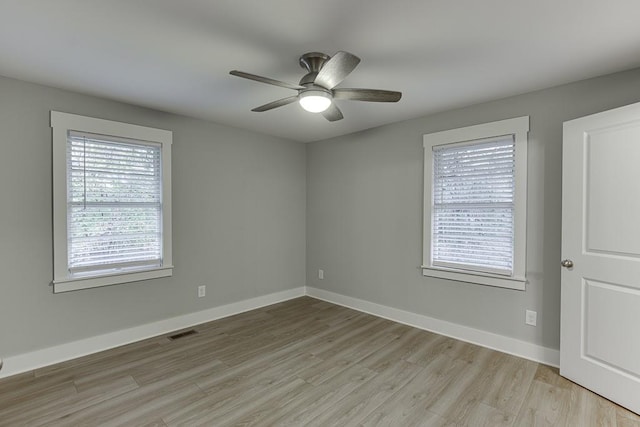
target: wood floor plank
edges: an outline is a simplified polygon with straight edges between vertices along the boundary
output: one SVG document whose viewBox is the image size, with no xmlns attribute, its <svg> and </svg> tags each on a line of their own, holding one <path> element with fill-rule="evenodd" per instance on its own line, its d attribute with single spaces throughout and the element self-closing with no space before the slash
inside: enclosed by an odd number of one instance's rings
<svg viewBox="0 0 640 427">
<path fill-rule="evenodd" d="M 514 425 L 539 426 L 558 426 L 569 425 L 569 413 L 572 399 L 571 394 L 571 390 L 559 387 L 538 381 L 533 381 L 530 386 L 529 391 L 527 395 L 516 420 Z"/>
<path fill-rule="evenodd" d="M 11 422 L 16 422 L 20 419 L 37 417 L 41 414 L 42 408 L 53 407 L 64 404 L 68 404 L 76 400 L 77 392 L 72 381 L 66 381 L 52 386 L 48 386 L 40 390 L 35 387 L 30 387 L 29 393 L 18 393 L 23 390 L 17 389 L 15 394 L 3 393 L 0 400 L 2 404 L 2 408 L 0 408 L 0 424 L 10 425 Z"/>
<path fill-rule="evenodd" d="M 107 381 L 102 381 L 93 387 L 87 388 L 78 393 L 74 393 L 69 390 L 59 392 L 55 394 L 49 394 L 49 400 L 36 399 L 32 400 L 25 400 L 23 405 L 16 405 L 13 411 L 0 414 L 0 419 L 12 425 L 22 425 L 27 424 L 35 426 L 41 425 L 45 426 L 50 424 L 53 420 L 65 417 L 82 410 L 108 401 L 116 397 L 138 388 L 138 384 L 130 377 L 122 377 Z"/>
<path fill-rule="evenodd" d="M 211 377 L 202 377 L 197 379 L 196 383 L 206 393 L 205 397 L 196 402 L 186 405 L 163 418 L 167 425 L 219 425 L 223 419 L 231 417 L 240 417 L 239 410 L 248 411 L 249 405 L 253 408 L 264 396 L 272 398 L 285 390 L 294 389 L 302 386 L 306 383 L 295 375 L 298 371 L 317 363 L 321 360 L 308 353 L 288 353 L 281 356 L 276 360 L 265 355 L 263 362 L 232 368 L 227 372 Z"/>
<path fill-rule="evenodd" d="M 568 420 L 575 420 L 580 425 L 588 425 L 606 427 L 604 426 L 617 427 L 616 408 L 610 402 L 601 397 L 574 384 L 573 389 L 573 396 L 576 396 L 575 400 L 575 404 L 571 406 L 568 416 Z"/>
<path fill-rule="evenodd" d="M 299 376 L 311 384 L 318 385 L 332 378 L 337 375 L 342 375 L 342 372 L 355 364 L 365 357 L 393 341 L 396 337 L 392 330 L 382 329 L 377 331 L 369 330 L 363 333 L 362 341 L 354 339 L 336 345 L 332 351 L 324 351 L 316 355 L 321 359 L 325 358 L 323 362 L 299 374 Z"/>
<path fill-rule="evenodd" d="M 242 369 L 237 371 L 236 375 L 222 375 L 215 378 L 210 378 L 206 381 L 197 380 L 196 384 L 205 392 L 207 396 L 194 404 L 186 406 L 167 416 L 163 419 L 168 425 L 213 423 L 217 419 L 220 423 L 220 418 L 236 410 L 238 406 L 246 408 L 247 403 L 253 403 L 262 396 L 287 387 L 295 387 L 302 384 L 303 380 L 296 377 L 296 373 L 310 364 L 317 363 L 317 358 L 309 354 L 295 354 L 281 360 L 274 364 L 257 365 L 250 371 Z"/>
<path fill-rule="evenodd" d="M 190 370 L 182 372 L 163 380 L 136 389 L 127 393 L 119 395 L 106 401 L 99 405 L 94 405 L 53 421 L 51 425 L 55 426 L 82 425 L 93 423 L 104 425 L 112 420 L 122 418 L 126 420 L 132 420 L 147 416 L 158 418 L 158 415 L 169 408 L 171 404 L 178 406 L 183 406 L 185 401 L 198 400 L 206 394 L 194 383 L 195 379 L 219 366 L 221 362 L 214 361 Z"/>
<path fill-rule="evenodd" d="M 314 386 L 306 382 L 302 381 L 285 393 L 276 396 L 271 395 L 259 405 L 239 416 L 230 424 L 237 427 L 241 426 L 245 427 L 274 425 L 273 420 L 280 419 L 292 413 L 297 413 L 301 396 L 306 396 L 312 393 Z"/>
<path fill-rule="evenodd" d="M 345 425 L 351 424 L 356 425 L 364 420 L 375 410 L 423 370 L 425 368 L 401 360 L 391 364 L 372 379 L 356 389 L 340 401 L 340 405 L 332 406 L 309 422 L 308 426 Z"/>
<path fill-rule="evenodd" d="M 616 407 L 616 419 L 617 427 L 640 427 L 640 416 L 633 413 L 621 407 Z"/>
<path fill-rule="evenodd" d="M 345 322 L 363 318 L 369 320 L 375 319 L 375 316 L 356 311 L 340 306 L 335 306 L 335 307 L 317 312 L 314 317 L 316 319 L 331 326 L 336 326 Z"/>
<path fill-rule="evenodd" d="M 271 381 L 271 378 L 279 376 L 297 376 L 298 373 L 318 364 L 322 362 L 320 358 L 308 353 L 289 352 L 275 359 L 266 355 L 259 363 L 255 363 L 240 365 L 219 374 L 211 375 L 202 375 L 194 381 L 201 389 L 209 394 L 213 394 L 223 392 L 228 392 L 236 388 L 241 389 L 244 387 L 249 387 L 261 381 Z"/>
<path fill-rule="evenodd" d="M 425 342 L 405 360 L 423 366 L 430 364 L 433 359 L 438 356 L 449 353 L 456 343 L 456 340 L 452 338 L 440 335 L 436 335 L 433 339 Z"/>
<path fill-rule="evenodd" d="M 466 420 L 462 422 L 459 420 L 447 419 L 445 426 L 461 426 L 461 425 L 473 427 L 509 427 L 514 425 L 515 416 L 503 411 L 481 402 L 474 406 Z"/>
<path fill-rule="evenodd" d="M 566 389 L 570 389 L 573 383 L 565 378 L 559 375 L 559 369 L 547 365 L 539 364 L 535 373 L 534 380 L 538 381 L 554 386 Z"/>
<path fill-rule="evenodd" d="M 121 406 L 113 407 L 106 410 L 91 413 L 91 415 L 78 420 L 78 424 L 99 421 L 100 427 L 106 427 L 135 426 L 158 422 L 158 417 L 162 417 L 173 412 L 178 409 L 195 401 L 199 401 L 203 398 L 203 394 L 194 384 L 187 384 L 174 387 L 172 387 L 165 391 L 151 394 L 147 393 L 139 396 L 132 396 L 132 398 L 137 404 L 133 407 L 127 407 L 126 412 L 120 412 Z"/>
<path fill-rule="evenodd" d="M 217 336 L 209 339 L 193 340 L 186 338 L 169 343 L 161 348 L 155 348 L 151 353 L 144 352 L 140 354 L 121 353 L 111 358 L 105 358 L 103 362 L 93 362 L 89 365 L 81 364 L 76 368 L 58 372 L 54 375 L 71 376 L 76 384 L 87 382 L 100 381 L 101 379 L 124 374 L 135 376 L 139 373 L 157 366 L 157 372 L 165 372 L 165 364 L 175 358 L 180 358 L 187 354 L 200 354 L 201 349 L 207 349 L 219 343 L 220 336 Z"/>
<path fill-rule="evenodd" d="M 68 361 L 34 370 L 34 376 L 39 377 L 57 375 L 63 378 L 68 374 L 70 370 L 77 374 L 83 369 L 86 371 L 95 372 L 98 365 L 102 367 L 113 365 L 118 365 L 127 361 L 144 359 L 148 355 L 157 354 L 162 348 L 157 339 L 153 339 L 148 342 L 133 343 L 112 349 L 108 351 L 100 352 Z M 166 336 L 159 339 L 166 341 Z"/>
<path fill-rule="evenodd" d="M 39 383 L 39 379 L 36 378 L 33 371 L 23 373 L 19 374 L 0 380 L 0 394 L 11 393 L 30 384 Z"/>
<path fill-rule="evenodd" d="M 408 359 L 422 348 L 428 345 L 430 341 L 434 340 L 438 336 L 430 332 L 413 328 L 404 334 L 399 336 L 392 345 L 387 346 L 383 349 L 368 356 L 361 362 L 362 365 L 374 370 L 379 371 L 385 370 L 391 364 L 403 360 Z"/>
<path fill-rule="evenodd" d="M 335 304 L 330 303 L 326 301 L 313 299 L 316 301 L 312 304 L 313 309 L 314 308 L 316 308 L 320 309 L 329 308 L 335 307 Z"/>
<path fill-rule="evenodd" d="M 0 380 L 0 427 L 29 426 L 268 426 L 272 425 L 347 426 L 571 426 L 640 427 L 639 416 L 559 376 L 557 369 L 311 298 L 302 297 L 188 328 L 198 333 L 175 340 L 168 339 L 168 334 Z"/>
<path fill-rule="evenodd" d="M 161 420 L 163 419 L 154 419 L 156 420 L 152 420 L 140 426 L 141 427 L 167 427 L 165 423 Z"/>
<path fill-rule="evenodd" d="M 512 415 L 517 415 L 523 403 L 537 368 L 537 363 L 513 356 L 507 355 L 503 355 L 503 357 L 493 358 L 500 361 L 499 364 L 490 364 L 482 368 L 483 375 L 487 382 L 487 385 L 481 398 L 483 402 L 495 408 Z"/>
<path fill-rule="evenodd" d="M 111 376 L 98 381 L 74 383 L 78 396 L 87 397 L 103 394 L 113 389 L 117 389 L 121 390 L 124 389 L 128 391 L 138 388 L 140 386 L 133 377 L 129 375 L 120 375 L 116 376 Z"/>
<path fill-rule="evenodd" d="M 456 340 L 452 346 L 445 351 L 452 359 L 462 361 L 469 367 L 481 369 L 485 369 L 488 364 L 490 364 L 496 352 L 490 349 L 469 343 Z"/>
<path fill-rule="evenodd" d="M 10 386 L 3 387 L 4 390 L 0 392 L 0 415 L 6 411 L 15 408 L 16 405 L 29 401 L 34 401 L 41 397 L 46 400 L 49 396 L 67 392 L 68 393 L 76 393 L 74 384 L 72 379 L 66 379 L 62 380 L 58 378 L 48 379 L 40 379 L 32 376 L 29 378 L 20 379 L 20 381 L 11 381 L 11 377 L 7 382 Z"/>
<path fill-rule="evenodd" d="M 416 426 L 437 427 L 448 425 L 445 419 L 421 406 L 413 406 L 415 407 L 403 408 L 399 407 L 394 409 L 390 408 L 375 411 L 360 424 L 365 427 L 373 426 L 380 427 Z M 348 423 L 347 426 L 353 426 L 354 424 Z"/>
<path fill-rule="evenodd" d="M 295 426 L 308 425 L 315 419 L 333 408 L 360 386 L 375 377 L 375 372 L 363 367 L 359 365 L 353 365 L 344 371 L 339 378 L 336 377 L 322 384 L 313 387 L 306 393 L 302 399 L 297 399 L 294 405 L 289 405 L 289 410 L 283 415 L 279 417 L 268 417 L 262 420 L 263 425 L 288 425 Z"/>
<path fill-rule="evenodd" d="M 380 423 L 384 425 L 406 425 L 417 424 L 421 418 L 439 420 L 445 420 L 432 409 L 445 404 L 449 407 L 451 399 L 455 400 L 455 393 L 458 389 L 462 389 L 474 378 L 468 378 L 462 367 L 462 363 L 453 361 L 449 356 L 442 354 L 435 356 L 418 374 L 382 404 L 365 419 L 363 423 L 369 425 Z M 441 399 L 448 399 L 444 403 Z M 433 418 L 434 414 L 439 416 Z M 456 390 L 451 391 L 455 386 Z"/>
</svg>

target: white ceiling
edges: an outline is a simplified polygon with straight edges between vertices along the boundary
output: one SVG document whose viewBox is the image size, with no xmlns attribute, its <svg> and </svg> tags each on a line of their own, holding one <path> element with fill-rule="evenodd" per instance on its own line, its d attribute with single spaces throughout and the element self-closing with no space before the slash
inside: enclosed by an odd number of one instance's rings
<svg viewBox="0 0 640 427">
<path fill-rule="evenodd" d="M 0 75 L 114 99 L 305 142 L 337 136 L 393 122 L 640 66 L 640 0 L 207 0 L 0 0 Z M 249 111 L 254 107 L 296 93 L 290 90 L 229 76 L 228 71 L 236 69 L 296 84 L 305 72 L 298 64 L 300 54 L 317 50 L 331 55 L 341 49 L 356 54 L 363 61 L 339 87 L 361 87 L 402 91 L 404 96 L 398 104 L 337 101 L 346 118 L 331 124 L 320 115 L 304 112 L 297 102 L 262 114 Z"/>
</svg>

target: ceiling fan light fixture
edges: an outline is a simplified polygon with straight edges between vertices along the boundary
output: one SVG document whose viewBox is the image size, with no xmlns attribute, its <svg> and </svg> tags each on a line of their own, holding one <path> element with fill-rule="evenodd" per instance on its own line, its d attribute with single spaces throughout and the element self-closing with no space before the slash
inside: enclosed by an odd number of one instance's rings
<svg viewBox="0 0 640 427">
<path fill-rule="evenodd" d="M 236 70 L 229 71 L 231 75 L 263 83 L 294 90 L 296 94 L 270 102 L 252 109 L 255 112 L 263 112 L 288 105 L 297 101 L 304 110 L 314 113 L 321 113 L 328 122 L 333 122 L 343 119 L 343 114 L 336 104 L 333 104 L 333 99 L 373 102 L 396 102 L 400 100 L 402 93 L 393 91 L 361 88 L 336 88 L 355 68 L 360 61 L 359 57 L 344 51 L 339 51 L 332 57 L 319 52 L 312 52 L 306 53 L 299 58 L 299 63 L 307 72 L 297 84 L 292 84 L 269 78 Z"/>
<path fill-rule="evenodd" d="M 299 96 L 299 102 L 303 109 L 309 112 L 315 113 L 319 113 L 324 111 L 328 109 L 332 101 L 330 93 L 320 90 L 316 90 L 312 89 L 301 92 Z"/>
</svg>

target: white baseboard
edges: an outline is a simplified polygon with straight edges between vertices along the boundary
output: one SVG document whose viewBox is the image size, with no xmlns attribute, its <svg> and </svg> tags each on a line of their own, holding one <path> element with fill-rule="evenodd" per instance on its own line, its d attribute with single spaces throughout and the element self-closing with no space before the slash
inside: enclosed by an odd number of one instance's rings
<svg viewBox="0 0 640 427">
<path fill-rule="evenodd" d="M 3 378 L 131 343 L 255 309 L 306 295 L 394 321 L 507 353 L 557 367 L 560 359 L 558 350 L 547 348 L 516 339 L 402 310 L 312 287 L 300 287 L 205 310 L 101 335 L 6 358 L 0 372 L 0 378 Z"/>
<path fill-rule="evenodd" d="M 558 350 L 544 347 L 509 337 L 457 324 L 367 301 L 312 287 L 306 287 L 306 294 L 311 297 L 319 299 L 414 327 L 426 330 L 485 347 L 538 362 L 556 367 L 559 367 L 560 355 Z"/>
<path fill-rule="evenodd" d="M 221 318 L 226 317 L 305 295 L 305 287 L 299 287 L 213 308 L 118 331 L 67 343 L 19 355 L 7 357 L 0 371 L 0 379 L 57 363 L 127 344 Z"/>
</svg>

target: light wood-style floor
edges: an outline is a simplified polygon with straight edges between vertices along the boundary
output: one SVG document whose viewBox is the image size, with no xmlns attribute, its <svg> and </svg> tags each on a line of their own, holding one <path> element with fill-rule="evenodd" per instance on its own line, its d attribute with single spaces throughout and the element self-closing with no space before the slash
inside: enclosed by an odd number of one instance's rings
<svg viewBox="0 0 640 427">
<path fill-rule="evenodd" d="M 162 336 L 9 378 L 0 381 L 0 426 L 40 425 L 53 426 L 222 426 L 228 425 L 401 426 L 483 425 L 488 426 L 640 426 L 640 417 L 560 377 L 556 369 L 310 298 L 304 297 L 194 327 L 198 333 L 172 341 Z"/>
</svg>

